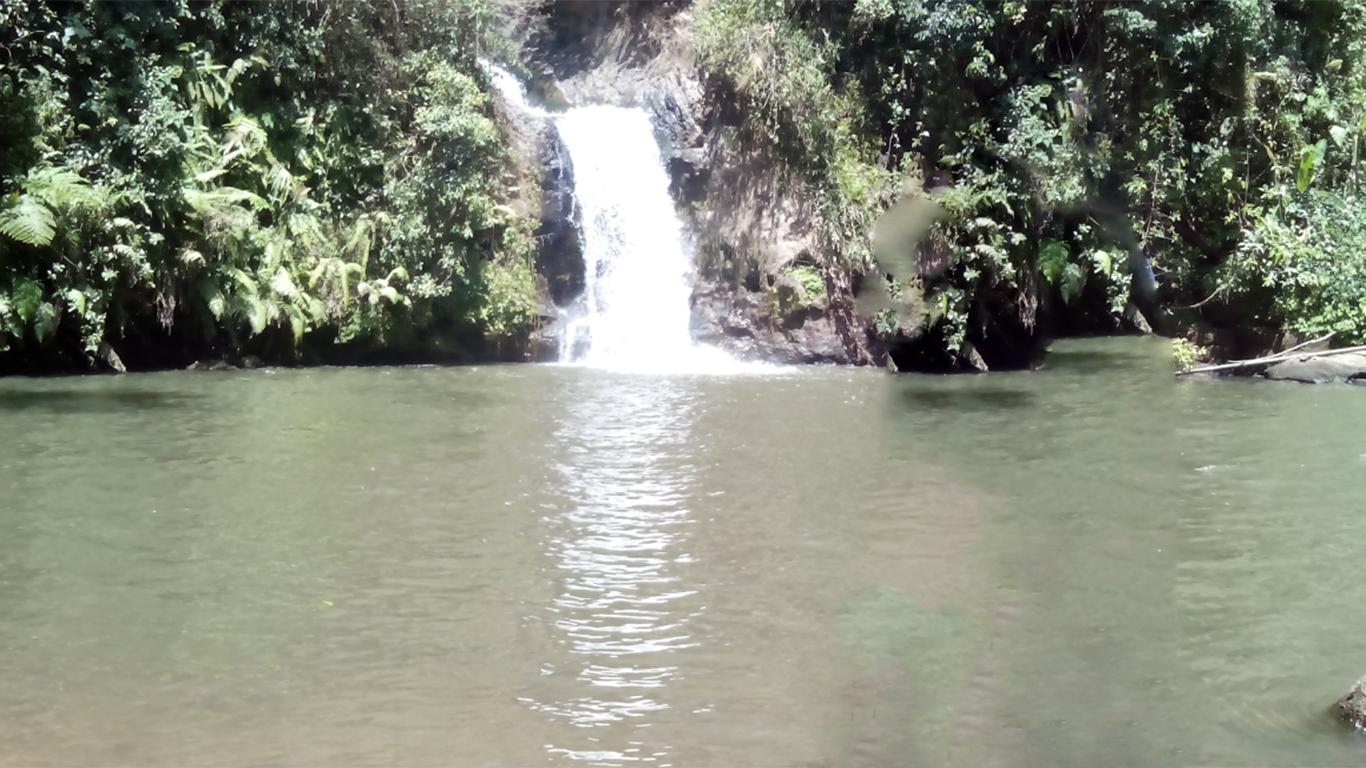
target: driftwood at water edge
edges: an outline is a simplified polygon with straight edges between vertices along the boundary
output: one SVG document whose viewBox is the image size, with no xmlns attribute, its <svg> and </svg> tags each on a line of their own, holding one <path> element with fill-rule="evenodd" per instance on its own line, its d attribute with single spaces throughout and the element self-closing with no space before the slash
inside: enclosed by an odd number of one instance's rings
<svg viewBox="0 0 1366 768">
<path fill-rule="evenodd" d="M 1296 354 L 1297 351 L 1311 345 L 1329 340 L 1334 334 L 1330 332 L 1325 336 L 1299 344 L 1281 352 L 1271 355 L 1209 366 L 1205 366 L 1177 372 L 1176 376 L 1204 373 L 1214 373 L 1269 366 L 1274 364 L 1293 360 L 1302 361 L 1344 354 L 1366 351 L 1366 346 L 1358 346 Z"/>
</svg>

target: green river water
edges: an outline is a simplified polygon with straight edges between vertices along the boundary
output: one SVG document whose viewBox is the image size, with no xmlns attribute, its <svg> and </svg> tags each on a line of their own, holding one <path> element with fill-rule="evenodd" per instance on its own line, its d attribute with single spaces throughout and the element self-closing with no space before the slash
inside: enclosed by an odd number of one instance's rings
<svg viewBox="0 0 1366 768">
<path fill-rule="evenodd" d="M 0 381 L 0 766 L 417 765 L 935 766 L 1362 765 L 1366 741 L 1333 723 L 1327 708 L 1366 668 L 1366 399 L 1362 388 L 1172 380 L 1165 343 L 1150 339 L 1060 342 L 1045 371 L 974 377 L 891 376 L 879 371 L 815 368 L 733 376 L 637 376 L 558 366 L 285 370 Z"/>
</svg>

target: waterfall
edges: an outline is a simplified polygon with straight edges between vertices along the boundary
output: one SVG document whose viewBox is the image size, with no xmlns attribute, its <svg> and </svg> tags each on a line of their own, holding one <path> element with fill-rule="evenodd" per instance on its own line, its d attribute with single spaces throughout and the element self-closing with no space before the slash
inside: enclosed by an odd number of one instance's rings
<svg viewBox="0 0 1366 768">
<path fill-rule="evenodd" d="M 574 171 L 575 198 L 580 211 L 586 269 L 584 294 L 561 318 L 560 361 L 635 371 L 713 372 L 741 365 L 720 350 L 695 343 L 690 334 L 692 258 L 669 192 L 669 180 L 648 113 L 642 109 L 598 105 L 573 108 L 561 113 L 549 113 L 528 103 L 524 86 L 512 74 L 486 63 L 495 87 L 514 108 L 552 120 L 568 152 Z"/>
</svg>

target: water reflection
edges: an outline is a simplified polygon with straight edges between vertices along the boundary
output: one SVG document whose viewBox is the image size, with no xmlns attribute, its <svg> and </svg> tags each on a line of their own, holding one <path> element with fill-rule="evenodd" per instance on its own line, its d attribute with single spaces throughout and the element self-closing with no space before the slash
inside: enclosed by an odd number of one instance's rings
<svg viewBox="0 0 1366 768">
<path fill-rule="evenodd" d="M 694 412 L 683 382 L 656 377 L 594 377 L 581 381 L 586 391 L 572 398 L 554 436 L 554 481 L 560 488 L 544 512 L 546 568 L 555 595 L 544 609 L 557 659 L 542 666 L 547 695 L 526 703 L 556 720 L 584 728 L 616 728 L 618 733 L 585 735 L 581 744 L 547 744 L 550 754 L 607 764 L 666 759 L 670 750 L 664 745 L 647 745 L 644 736 L 652 714 L 669 709 L 667 687 L 679 672 L 676 653 L 696 644 L 688 623 L 702 608 L 696 588 L 682 573 L 692 561 L 688 551 L 690 516 L 687 504 L 696 468 L 685 458 Z"/>
</svg>

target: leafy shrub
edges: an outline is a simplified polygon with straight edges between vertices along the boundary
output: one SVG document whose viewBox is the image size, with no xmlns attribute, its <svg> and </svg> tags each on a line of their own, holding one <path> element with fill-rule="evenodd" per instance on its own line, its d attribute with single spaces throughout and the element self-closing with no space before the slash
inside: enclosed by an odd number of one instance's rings
<svg viewBox="0 0 1366 768">
<path fill-rule="evenodd" d="M 1281 207 L 1259 212 L 1226 269 L 1227 288 L 1240 292 L 1268 291 L 1273 296 L 1269 320 L 1301 334 L 1318 336 L 1333 330 L 1336 343 L 1366 343 L 1366 202 L 1356 196 L 1317 191 L 1294 198 Z"/>
</svg>

